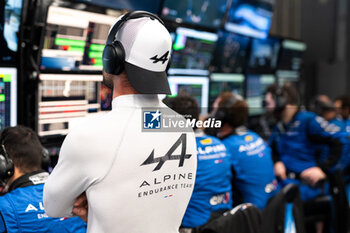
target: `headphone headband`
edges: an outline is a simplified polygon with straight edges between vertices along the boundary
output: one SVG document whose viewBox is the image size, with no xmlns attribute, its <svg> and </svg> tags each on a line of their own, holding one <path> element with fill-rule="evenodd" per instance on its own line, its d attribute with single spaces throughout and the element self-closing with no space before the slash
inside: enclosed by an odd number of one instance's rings
<svg viewBox="0 0 350 233">
<path fill-rule="evenodd" d="M 126 14 L 116 23 L 110 31 L 110 32 L 107 39 L 107 44 L 112 44 L 115 39 L 115 36 L 116 34 L 120 29 L 128 20 L 140 18 L 145 17 L 149 17 L 152 19 L 157 19 L 163 26 L 164 24 L 164 23 L 157 15 L 144 11 L 134 11 Z"/>
</svg>

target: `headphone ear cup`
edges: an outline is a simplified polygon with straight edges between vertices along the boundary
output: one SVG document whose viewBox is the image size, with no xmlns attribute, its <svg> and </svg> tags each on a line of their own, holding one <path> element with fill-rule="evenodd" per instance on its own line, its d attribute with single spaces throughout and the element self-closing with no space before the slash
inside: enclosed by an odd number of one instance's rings
<svg viewBox="0 0 350 233">
<path fill-rule="evenodd" d="M 14 174 L 14 164 L 12 160 L 13 159 L 8 158 L 8 165 L 7 174 L 8 178 L 12 177 Z"/>
<path fill-rule="evenodd" d="M 224 110 L 221 108 L 219 108 L 215 113 L 213 117 L 217 120 L 224 121 L 225 117 L 225 115 L 226 115 Z"/>
<path fill-rule="evenodd" d="M 287 104 L 286 98 L 282 95 L 278 95 L 277 97 L 276 95 L 275 103 L 275 107 L 276 111 L 281 112 L 284 110 Z"/>
<path fill-rule="evenodd" d="M 123 72 L 124 68 L 125 57 L 125 53 L 123 45 L 118 41 L 115 41 L 111 44 L 107 44 L 104 49 L 103 54 L 103 68 L 105 72 L 111 74 L 118 75 Z"/>
<path fill-rule="evenodd" d="M 10 178 L 14 173 L 14 165 L 12 160 L 6 155 L 5 155 L 2 153 L 0 153 L 0 180 L 2 180 Z M 7 158 L 5 157 L 7 156 Z"/>
<path fill-rule="evenodd" d="M 43 148 L 42 151 L 42 168 L 46 170 L 48 170 L 48 168 L 50 164 L 50 156 L 48 150 L 45 148 Z"/>
<path fill-rule="evenodd" d="M 114 74 L 118 75 L 122 73 L 124 71 L 125 55 L 125 51 L 123 46 L 120 41 L 114 41 L 113 44 L 115 51 L 116 55 L 115 64 L 116 62 L 115 72 Z"/>
</svg>

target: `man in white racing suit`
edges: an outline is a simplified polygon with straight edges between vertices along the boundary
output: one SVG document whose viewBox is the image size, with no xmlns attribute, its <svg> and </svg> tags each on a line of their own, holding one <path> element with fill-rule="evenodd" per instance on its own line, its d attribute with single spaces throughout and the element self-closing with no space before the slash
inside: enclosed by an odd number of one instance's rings
<svg viewBox="0 0 350 233">
<path fill-rule="evenodd" d="M 104 81 L 107 86 L 113 87 L 113 99 L 111 112 L 98 118 L 85 120 L 69 132 L 62 146 L 58 163 L 44 186 L 44 204 L 47 215 L 55 217 L 69 217 L 85 208 L 75 202 L 86 194 L 88 232 L 101 233 L 177 233 L 193 190 L 196 172 L 196 146 L 195 137 L 190 127 L 176 128 L 169 132 L 162 121 L 166 117 L 164 113 L 177 115 L 176 119 L 185 120 L 160 101 L 157 94 L 169 94 L 170 91 L 165 70 L 170 57 L 172 43 L 171 38 L 162 21 L 156 16 L 147 12 L 135 11 L 120 17 L 110 31 L 103 54 Z"/>
</svg>

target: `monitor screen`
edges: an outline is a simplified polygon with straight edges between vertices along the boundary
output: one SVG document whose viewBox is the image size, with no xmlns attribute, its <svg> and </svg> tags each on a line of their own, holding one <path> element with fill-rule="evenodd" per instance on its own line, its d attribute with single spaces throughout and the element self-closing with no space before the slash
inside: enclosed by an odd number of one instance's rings
<svg viewBox="0 0 350 233">
<path fill-rule="evenodd" d="M 284 84 L 288 82 L 292 83 L 296 85 L 300 80 L 300 73 L 297 71 L 291 71 L 279 70 L 277 71 L 276 72 L 276 76 L 278 79 L 278 84 L 279 86 L 283 86 Z"/>
<path fill-rule="evenodd" d="M 281 44 L 281 50 L 278 65 L 278 69 L 281 70 L 296 71 L 300 71 L 302 63 L 302 58 L 303 54 L 306 49 L 306 44 L 302 42 L 289 40 L 284 40 Z"/>
<path fill-rule="evenodd" d="M 244 83 L 245 79 L 244 75 L 238 74 L 224 74 L 215 73 L 211 74 L 209 93 L 209 108 L 211 108 L 214 102 L 219 95 L 223 92 L 231 92 L 235 94 L 239 95 L 243 97 L 244 95 Z"/>
<path fill-rule="evenodd" d="M 111 99 L 109 92 L 102 87 L 102 75 L 80 74 L 41 74 L 39 78 L 41 81 L 39 85 L 38 97 L 39 101 L 38 106 L 38 113 L 39 123 L 38 121 L 39 136 L 63 135 L 67 134 L 73 122 L 79 122 L 80 119 L 100 114 L 106 110 L 110 110 L 110 104 L 109 99 Z"/>
<path fill-rule="evenodd" d="M 275 70 L 277 66 L 278 56 L 279 51 L 280 47 L 280 42 L 278 39 L 272 38 L 268 38 L 270 39 L 256 39 L 252 40 L 251 52 L 248 64 L 248 71 L 252 73 L 258 73 L 263 74 L 270 73 L 274 73 Z"/>
<path fill-rule="evenodd" d="M 179 27 L 181 28 L 177 28 L 175 41 L 173 45 L 173 50 L 171 59 L 170 68 L 168 72 L 171 75 L 177 74 L 192 75 L 200 75 L 205 76 L 209 74 L 209 67 L 215 47 L 215 44 L 218 38 L 217 34 L 208 32 L 194 30 L 194 29 L 183 28 Z"/>
<path fill-rule="evenodd" d="M 1 130 L 9 126 L 16 126 L 17 124 L 17 68 L 0 68 L 0 128 Z"/>
<path fill-rule="evenodd" d="M 226 12 L 227 6 L 227 0 L 189 0 L 191 1 L 183 0 L 178 1 L 170 0 L 165 0 L 161 14 L 163 18 L 173 20 L 179 23 L 190 23 L 204 26 L 209 27 L 216 28 L 220 26 Z"/>
<path fill-rule="evenodd" d="M 276 81 L 275 76 L 271 75 L 249 75 L 247 76 L 246 85 L 246 98 L 249 108 L 249 114 L 252 115 L 259 115 L 265 113 L 264 109 L 262 105 L 264 99 L 264 95 L 267 88 L 269 86 L 275 83 Z"/>
<path fill-rule="evenodd" d="M 92 71 L 102 71 L 102 55 L 104 47 L 110 27 L 116 22 L 116 17 L 71 9 L 51 6 L 49 9 L 46 29 L 44 43 L 41 60 L 41 69 L 44 70 L 71 71 L 77 71 L 81 70 Z"/>
<path fill-rule="evenodd" d="M 15 65 L 16 61 L 16 57 L 18 46 L 18 34 L 20 26 L 21 18 L 22 4 L 22 0 L 3 0 L 0 4 L 0 49 L 1 53 L 0 58 L 0 65 Z"/>
<path fill-rule="evenodd" d="M 178 76 L 169 76 L 168 79 L 172 95 L 170 96 L 187 95 L 192 96 L 193 98 L 197 100 L 198 104 L 201 108 L 201 114 L 206 114 L 207 112 L 208 103 L 209 87 L 209 78 L 207 77 L 198 77 Z"/>
<path fill-rule="evenodd" d="M 250 39 L 246 37 L 235 34 L 222 31 L 218 32 L 219 37 L 214 54 L 212 64 L 212 68 L 213 72 L 218 73 L 237 73 L 239 74 L 244 72 L 244 70 L 247 58 L 248 50 Z"/>
<path fill-rule="evenodd" d="M 225 30 L 229 31 L 252 37 L 259 38 L 268 38 L 268 33 L 270 28 L 273 11 L 274 0 L 232 0 L 231 8 L 229 10 L 227 22 L 225 25 Z"/>
<path fill-rule="evenodd" d="M 109 8 L 118 9 L 122 10 L 123 9 L 131 11 L 141 10 L 142 11 L 147 11 L 153 13 L 158 14 L 160 9 L 161 0 L 74 0 L 77 2 L 90 3 L 95 5 Z"/>
</svg>

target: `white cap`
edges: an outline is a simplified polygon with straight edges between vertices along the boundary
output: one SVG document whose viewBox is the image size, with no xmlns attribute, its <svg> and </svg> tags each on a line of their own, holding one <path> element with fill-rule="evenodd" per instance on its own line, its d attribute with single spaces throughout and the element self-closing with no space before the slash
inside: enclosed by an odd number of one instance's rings
<svg viewBox="0 0 350 233">
<path fill-rule="evenodd" d="M 170 57 L 172 45 L 171 37 L 169 33 L 162 23 L 158 19 L 148 16 L 127 20 L 118 31 L 115 36 L 115 39 L 119 41 L 123 45 L 125 52 L 125 70 L 132 86 L 141 93 L 148 94 L 171 94 L 167 78 L 166 70 Z M 120 16 L 117 22 L 118 23 L 121 18 Z"/>
</svg>

